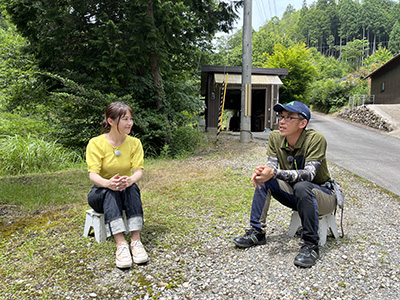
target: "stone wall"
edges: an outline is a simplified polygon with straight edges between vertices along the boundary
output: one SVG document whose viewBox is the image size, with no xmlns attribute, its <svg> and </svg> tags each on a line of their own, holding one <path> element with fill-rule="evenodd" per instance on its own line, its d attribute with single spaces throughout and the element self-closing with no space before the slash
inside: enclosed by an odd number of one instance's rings
<svg viewBox="0 0 400 300">
<path fill-rule="evenodd" d="M 390 122 L 374 112 L 365 106 L 358 106 L 350 110 L 348 109 L 338 114 L 337 113 L 337 117 L 368 126 L 377 129 L 387 131 L 389 132 L 393 130 L 394 126 Z"/>
</svg>

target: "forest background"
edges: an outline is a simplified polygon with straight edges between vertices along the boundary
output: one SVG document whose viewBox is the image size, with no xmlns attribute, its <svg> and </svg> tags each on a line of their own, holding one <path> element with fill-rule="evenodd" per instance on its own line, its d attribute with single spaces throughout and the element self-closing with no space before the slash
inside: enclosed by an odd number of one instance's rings
<svg viewBox="0 0 400 300">
<path fill-rule="evenodd" d="M 242 30 L 231 33 L 234 22 L 238 19 L 238 9 L 244 1 L 189 0 L 169 1 L 147 0 L 130 1 L 26 0 L 0 0 L 0 175 L 13 175 L 69 169 L 83 163 L 85 147 L 91 137 L 98 135 L 104 107 L 112 101 L 125 101 L 135 110 L 133 134 L 141 139 L 147 156 L 177 157 L 193 152 L 204 137 L 198 129 L 198 121 L 204 110 L 204 102 L 200 98 L 200 73 L 202 65 L 240 66 L 242 62 Z M 284 80 L 280 92 L 281 101 L 301 100 L 310 105 L 315 110 L 331 114 L 346 105 L 350 96 L 370 94 L 368 82 L 364 77 L 400 52 L 400 3 L 391 0 L 337 1 L 319 0 L 298 10 L 289 4 L 282 18 L 274 17 L 253 33 L 253 66 L 267 68 L 289 68 L 289 74 Z M 229 34 L 215 40 L 216 33 L 221 31 Z"/>
</svg>

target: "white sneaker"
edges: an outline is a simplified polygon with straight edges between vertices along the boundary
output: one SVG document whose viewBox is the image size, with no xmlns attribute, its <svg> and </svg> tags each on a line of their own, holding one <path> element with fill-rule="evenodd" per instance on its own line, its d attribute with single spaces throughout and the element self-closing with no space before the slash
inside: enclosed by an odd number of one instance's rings
<svg viewBox="0 0 400 300">
<path fill-rule="evenodd" d="M 122 246 L 117 247 L 116 256 L 116 266 L 119 268 L 130 268 L 132 265 L 132 257 L 131 257 L 128 244 L 125 242 L 124 242 L 120 245 Z"/>
<path fill-rule="evenodd" d="M 138 240 L 131 243 L 131 250 L 133 261 L 137 264 L 141 264 L 146 262 L 149 260 L 146 251 L 143 246 L 140 240 Z"/>
</svg>

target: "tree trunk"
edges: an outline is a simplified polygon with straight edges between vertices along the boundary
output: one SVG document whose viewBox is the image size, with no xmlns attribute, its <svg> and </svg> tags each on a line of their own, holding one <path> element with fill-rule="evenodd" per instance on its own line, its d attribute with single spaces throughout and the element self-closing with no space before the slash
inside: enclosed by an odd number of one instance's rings
<svg viewBox="0 0 400 300">
<path fill-rule="evenodd" d="M 150 49 L 149 54 L 149 59 L 154 88 L 156 93 L 156 104 L 158 109 L 160 109 L 162 105 L 163 101 L 162 100 L 164 96 L 164 91 L 162 83 L 162 77 L 159 62 L 159 58 L 157 54 L 153 50 L 155 49 Z M 152 27 L 152 31 L 156 31 L 155 26 L 153 9 L 153 5 L 151 1 L 149 1 L 148 0 L 147 13 L 150 18 Z"/>
<path fill-rule="evenodd" d="M 164 102 L 165 98 L 165 94 L 161 72 L 159 61 L 159 57 L 155 49 L 149 49 L 149 59 L 151 71 L 155 93 L 156 104 L 159 111 L 165 107 Z M 165 143 L 170 144 L 171 142 L 172 133 L 171 131 L 168 113 L 164 111 L 166 130 Z M 151 0 L 147 0 L 147 13 L 150 18 L 152 27 L 152 31 L 155 32 L 156 28 L 154 18 L 153 4 Z"/>
<path fill-rule="evenodd" d="M 372 56 L 375 52 L 376 46 L 376 33 L 374 33 L 374 39 L 373 43 Z"/>
<path fill-rule="evenodd" d="M 162 99 L 164 95 L 164 91 L 162 83 L 162 79 L 161 72 L 159 64 L 159 60 L 158 55 L 154 53 L 150 53 L 149 56 L 151 72 L 154 88 L 156 92 L 156 101 L 157 109 L 160 109 L 162 105 Z"/>
</svg>

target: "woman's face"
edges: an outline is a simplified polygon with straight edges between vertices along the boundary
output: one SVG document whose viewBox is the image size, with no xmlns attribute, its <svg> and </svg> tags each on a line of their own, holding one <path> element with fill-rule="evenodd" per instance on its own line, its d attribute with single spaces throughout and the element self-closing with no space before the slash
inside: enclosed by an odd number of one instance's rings
<svg viewBox="0 0 400 300">
<path fill-rule="evenodd" d="M 118 125 L 118 132 L 122 134 L 129 134 L 133 125 L 133 118 L 129 111 L 127 113 L 120 118 Z"/>
</svg>

